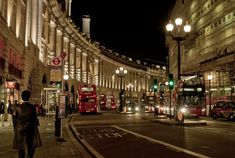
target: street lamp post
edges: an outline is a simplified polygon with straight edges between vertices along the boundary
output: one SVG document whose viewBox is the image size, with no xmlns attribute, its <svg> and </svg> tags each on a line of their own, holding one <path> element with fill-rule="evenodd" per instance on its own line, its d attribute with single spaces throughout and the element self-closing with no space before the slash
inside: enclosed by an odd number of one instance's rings
<svg viewBox="0 0 235 158">
<path fill-rule="evenodd" d="M 175 18 L 175 25 L 177 26 L 178 30 L 177 29 L 177 34 L 176 36 L 172 35 L 172 31 L 174 30 L 174 25 L 170 22 L 166 25 L 166 29 L 170 34 L 170 35 L 174 41 L 175 40 L 177 42 L 178 56 L 178 80 L 179 80 L 182 78 L 180 77 L 181 73 L 181 59 L 180 44 L 181 41 L 185 40 L 186 36 L 180 36 L 179 34 L 181 30 L 180 31 L 181 27 L 181 24 L 182 26 L 183 20 L 181 18 L 177 18 L 176 20 Z M 187 24 L 187 21 L 186 24 L 183 29 L 185 33 L 189 33 L 191 30 L 191 26 Z"/>
<path fill-rule="evenodd" d="M 116 74 L 119 78 L 120 76 L 120 97 L 119 95 L 120 99 L 120 106 L 119 109 L 121 113 L 123 111 L 124 101 L 124 92 L 122 83 L 123 81 L 122 82 L 123 77 L 127 74 L 127 70 L 122 67 L 121 67 L 115 71 Z"/>
<path fill-rule="evenodd" d="M 209 82 L 209 91 L 208 89 L 209 97 L 209 116 L 211 112 L 211 81 L 213 77 L 210 73 L 207 77 L 207 78 Z"/>
<path fill-rule="evenodd" d="M 129 89 L 130 99 L 130 103 L 132 103 L 132 90 L 134 86 L 130 83 L 127 85 L 128 91 Z"/>
</svg>

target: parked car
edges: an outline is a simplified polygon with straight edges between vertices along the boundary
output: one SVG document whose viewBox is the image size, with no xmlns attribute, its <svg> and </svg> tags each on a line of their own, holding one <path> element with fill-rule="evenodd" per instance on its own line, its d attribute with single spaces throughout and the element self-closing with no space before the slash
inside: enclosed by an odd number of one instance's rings
<svg viewBox="0 0 235 158">
<path fill-rule="evenodd" d="M 225 118 L 229 120 L 234 120 L 235 118 L 235 102 L 233 101 L 220 101 L 216 102 L 211 112 L 211 115 L 213 119 L 221 118 Z"/>
</svg>

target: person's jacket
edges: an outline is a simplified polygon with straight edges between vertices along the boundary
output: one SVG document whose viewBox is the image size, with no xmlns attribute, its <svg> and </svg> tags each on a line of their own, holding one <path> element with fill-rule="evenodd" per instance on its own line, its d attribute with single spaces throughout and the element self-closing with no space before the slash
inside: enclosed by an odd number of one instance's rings
<svg viewBox="0 0 235 158">
<path fill-rule="evenodd" d="M 16 113 L 16 119 L 15 132 L 15 136 L 13 146 L 15 148 L 21 148 L 23 144 L 24 143 L 19 140 L 24 140 L 23 137 L 29 137 L 32 139 L 34 147 L 42 146 L 41 145 L 41 141 L 37 126 L 39 125 L 38 119 L 37 118 L 36 107 L 28 102 L 25 102 L 20 105 L 18 105 L 15 107 Z"/>
<path fill-rule="evenodd" d="M 28 102 L 25 102 L 18 106 L 16 108 L 16 126 L 18 131 L 23 132 L 29 132 L 33 130 L 37 124 L 37 120 L 36 107 Z"/>
<path fill-rule="evenodd" d="M 4 104 L 3 102 L 0 102 L 0 114 L 4 114 L 4 107 L 5 109 Z"/>
</svg>

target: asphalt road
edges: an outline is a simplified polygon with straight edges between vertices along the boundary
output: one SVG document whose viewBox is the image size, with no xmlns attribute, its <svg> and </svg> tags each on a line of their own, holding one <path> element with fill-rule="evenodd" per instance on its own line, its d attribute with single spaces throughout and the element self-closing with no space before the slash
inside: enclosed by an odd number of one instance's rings
<svg viewBox="0 0 235 158">
<path fill-rule="evenodd" d="M 206 119 L 207 123 L 207 126 L 186 127 L 161 124 L 141 119 L 143 115 L 135 114 L 126 115 L 113 113 L 104 113 L 99 115 L 85 115 L 79 116 L 73 120 L 75 130 L 79 137 L 79 138 L 96 157 L 115 158 L 157 158 L 155 157 L 164 158 L 185 158 L 198 157 L 205 158 L 209 157 L 222 158 L 226 157 L 235 158 L 235 122 L 231 122 L 220 120 L 216 120 Z"/>
</svg>

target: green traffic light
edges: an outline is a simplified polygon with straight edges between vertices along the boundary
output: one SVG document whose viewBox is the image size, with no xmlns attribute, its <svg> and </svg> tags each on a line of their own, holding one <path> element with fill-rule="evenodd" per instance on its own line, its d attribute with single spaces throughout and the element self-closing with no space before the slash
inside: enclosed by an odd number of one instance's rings
<svg viewBox="0 0 235 158">
<path fill-rule="evenodd" d="M 56 85 L 58 88 L 62 86 L 60 85 L 62 84 L 58 83 Z"/>
<path fill-rule="evenodd" d="M 169 83 L 169 88 L 172 89 L 174 88 L 174 81 L 173 74 L 169 74 L 169 81 L 168 79 Z"/>
<path fill-rule="evenodd" d="M 154 85 L 154 89 L 157 89 L 157 85 Z"/>
</svg>

